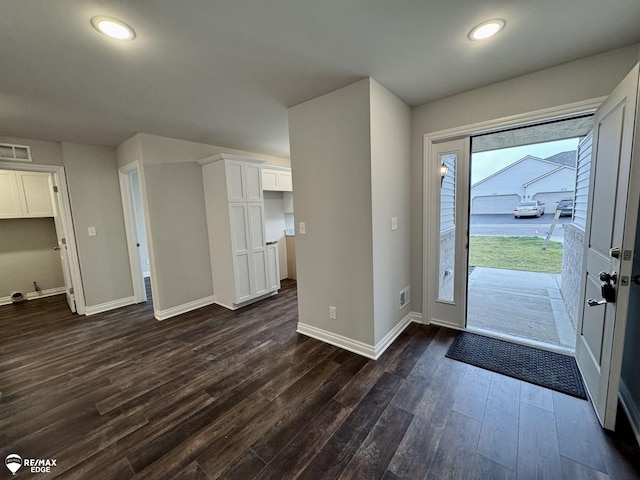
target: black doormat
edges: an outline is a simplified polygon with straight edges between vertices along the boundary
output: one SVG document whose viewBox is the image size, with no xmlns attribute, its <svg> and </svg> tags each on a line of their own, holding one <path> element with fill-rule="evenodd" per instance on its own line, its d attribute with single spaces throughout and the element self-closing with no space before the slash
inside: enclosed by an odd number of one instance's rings
<svg viewBox="0 0 640 480">
<path fill-rule="evenodd" d="M 447 357 L 554 390 L 586 400 L 586 392 L 575 359 L 569 356 L 466 332 L 459 332 L 453 341 L 446 355 Z"/>
</svg>

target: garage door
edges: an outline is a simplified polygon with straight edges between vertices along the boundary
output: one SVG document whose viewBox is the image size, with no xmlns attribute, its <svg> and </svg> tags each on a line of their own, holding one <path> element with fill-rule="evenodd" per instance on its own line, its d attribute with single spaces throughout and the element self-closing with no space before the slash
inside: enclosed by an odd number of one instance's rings
<svg viewBox="0 0 640 480">
<path fill-rule="evenodd" d="M 520 200 L 519 195 L 493 195 L 491 196 L 479 196 L 473 198 L 472 203 L 471 214 L 511 214 L 514 208 Z"/>
<path fill-rule="evenodd" d="M 573 197 L 573 191 L 566 191 L 551 192 L 539 193 L 534 196 L 533 200 L 538 200 L 545 203 L 545 213 L 551 213 L 555 212 L 557 204 L 562 198 Z"/>
</svg>

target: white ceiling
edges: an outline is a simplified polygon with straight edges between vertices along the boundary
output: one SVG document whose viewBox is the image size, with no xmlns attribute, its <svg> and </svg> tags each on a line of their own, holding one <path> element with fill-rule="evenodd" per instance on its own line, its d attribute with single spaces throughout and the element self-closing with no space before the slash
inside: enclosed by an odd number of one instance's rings
<svg viewBox="0 0 640 480">
<path fill-rule="evenodd" d="M 0 135 L 59 141 L 69 141 L 116 146 L 137 131 L 248 150 L 288 156 L 287 108 L 370 75 L 412 106 L 590 55 L 640 42 L 640 0 L 158 0 L 112 1 L 78 0 L 3 0 L 0 6 Z M 116 42 L 96 33 L 89 21 L 95 15 L 117 16 L 135 28 L 138 37 L 132 42 Z M 468 41 L 467 32 L 476 24 L 496 16 L 508 21 L 505 30 L 497 37 L 483 43 Z"/>
</svg>

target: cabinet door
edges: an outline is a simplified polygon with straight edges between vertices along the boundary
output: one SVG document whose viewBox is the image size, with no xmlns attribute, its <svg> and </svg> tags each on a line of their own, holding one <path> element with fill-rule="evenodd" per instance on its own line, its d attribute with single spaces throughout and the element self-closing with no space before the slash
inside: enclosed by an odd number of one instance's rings
<svg viewBox="0 0 640 480">
<path fill-rule="evenodd" d="M 281 285 L 280 284 L 279 260 L 278 255 L 278 243 L 273 243 L 275 244 L 267 245 L 268 268 L 269 291 L 275 291 L 279 289 Z"/>
<path fill-rule="evenodd" d="M 262 170 L 259 164 L 244 163 L 244 170 L 246 189 L 246 202 L 263 202 L 262 174 Z"/>
<path fill-rule="evenodd" d="M 235 291 L 236 303 L 241 303 L 248 300 L 252 297 L 252 267 L 247 204 L 229 204 L 229 210 L 232 244 L 233 265 L 235 272 Z"/>
<path fill-rule="evenodd" d="M 277 171 L 263 168 L 262 171 L 262 184 L 263 190 L 267 190 L 272 191 L 277 189 Z"/>
<path fill-rule="evenodd" d="M 18 218 L 22 216 L 21 203 L 19 197 L 18 187 L 15 172 L 11 171 L 0 171 L 0 218 Z"/>
<path fill-rule="evenodd" d="M 16 172 L 21 201 L 22 205 L 23 217 L 49 217 L 53 216 L 53 211 L 51 199 L 51 193 L 49 180 L 50 174 L 41 172 Z"/>
<path fill-rule="evenodd" d="M 264 205 L 255 203 L 247 205 L 249 212 L 250 247 L 252 256 L 254 277 L 253 277 L 255 290 L 253 292 L 254 295 L 261 295 L 269 291 L 268 284 L 268 267 L 264 226 Z"/>
<path fill-rule="evenodd" d="M 242 162 L 227 160 L 225 162 L 225 170 L 227 190 L 227 198 L 228 202 L 246 202 L 246 184 L 244 172 L 244 165 Z"/>
<path fill-rule="evenodd" d="M 292 191 L 292 176 L 290 172 L 278 171 L 277 174 L 277 189 L 281 191 Z"/>
</svg>

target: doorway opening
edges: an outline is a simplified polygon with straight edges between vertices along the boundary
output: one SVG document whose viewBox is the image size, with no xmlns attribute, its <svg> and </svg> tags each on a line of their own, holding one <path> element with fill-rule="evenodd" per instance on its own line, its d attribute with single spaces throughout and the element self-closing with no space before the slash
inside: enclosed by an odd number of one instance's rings
<svg viewBox="0 0 640 480">
<path fill-rule="evenodd" d="M 60 166 L 52 166 L 3 162 L 0 168 L 0 219 L 2 223 L 0 247 L 0 268 L 3 272 L 3 281 L 0 290 L 0 305 L 64 294 L 69 308 L 73 313 L 85 314 L 85 305 L 69 199 L 64 168 Z"/>
<path fill-rule="evenodd" d="M 581 270 L 582 249 L 564 241 L 573 226 L 578 162 L 578 146 L 585 137 L 573 137 L 559 140 L 477 151 L 472 138 L 469 232 L 469 274 L 467 286 L 467 328 L 471 331 L 565 353 L 574 353 L 575 347 L 576 319 L 572 293 L 566 284 L 563 290 L 563 271 L 565 264 L 574 271 Z"/>
<path fill-rule="evenodd" d="M 125 226 L 130 262 L 130 266 L 136 303 L 142 303 L 152 299 L 151 269 L 144 210 L 142 199 L 141 179 L 137 163 L 133 163 L 119 169 L 120 184 L 125 222 Z"/>
</svg>

